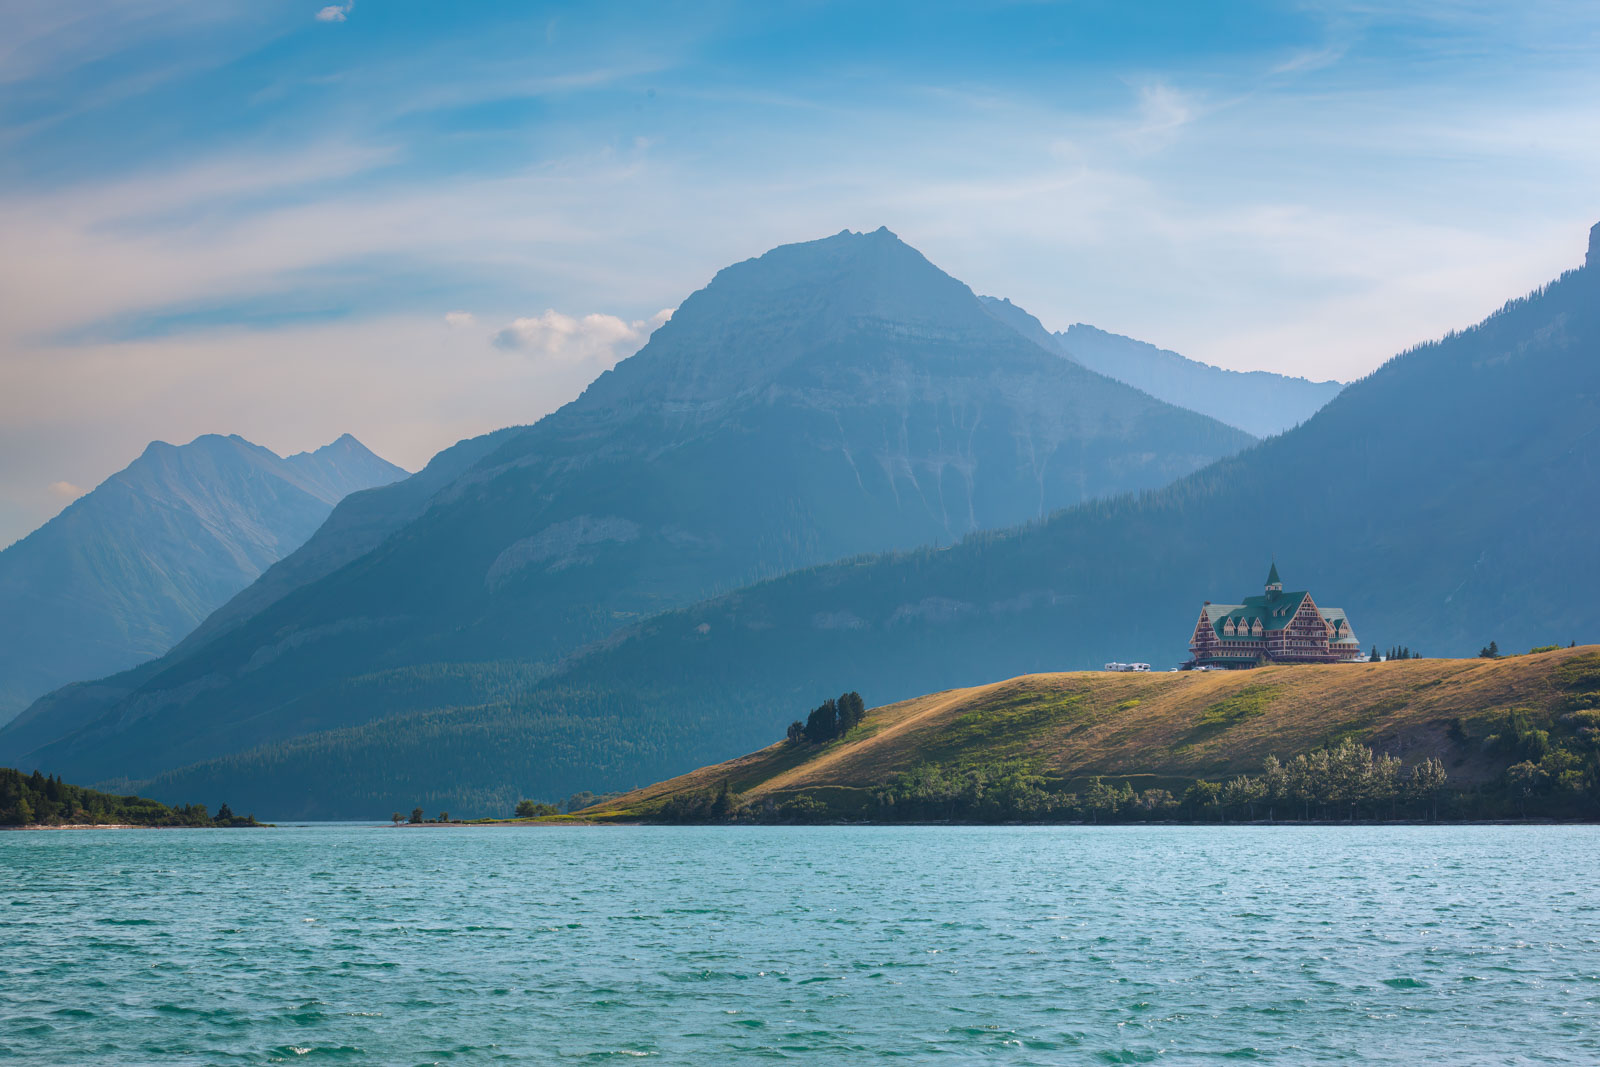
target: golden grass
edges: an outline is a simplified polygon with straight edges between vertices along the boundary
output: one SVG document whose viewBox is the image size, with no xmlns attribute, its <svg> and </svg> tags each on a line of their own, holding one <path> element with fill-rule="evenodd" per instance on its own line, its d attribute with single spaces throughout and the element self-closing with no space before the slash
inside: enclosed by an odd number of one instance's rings
<svg viewBox="0 0 1600 1067">
<path fill-rule="evenodd" d="M 1590 646 L 1494 660 L 1423 660 L 1319 666 L 1279 666 L 1249 671 L 1128 674 L 1087 672 L 1029 675 L 985 686 L 945 691 L 874 709 L 853 738 L 819 747 L 780 744 L 626 794 L 587 814 L 617 817 L 648 810 L 675 793 L 720 789 L 723 782 L 748 799 L 832 787 L 871 788 L 920 763 L 962 763 L 1016 759 L 1051 777 L 1150 775 L 1184 780 L 1254 772 L 1269 753 L 1285 758 L 1349 737 L 1407 760 L 1436 755 L 1444 758 L 1453 779 L 1466 785 L 1498 774 L 1498 765 L 1478 754 L 1477 743 L 1509 709 L 1521 707 L 1542 719 L 1556 713 L 1581 680 L 1600 676 L 1600 649 Z"/>
</svg>

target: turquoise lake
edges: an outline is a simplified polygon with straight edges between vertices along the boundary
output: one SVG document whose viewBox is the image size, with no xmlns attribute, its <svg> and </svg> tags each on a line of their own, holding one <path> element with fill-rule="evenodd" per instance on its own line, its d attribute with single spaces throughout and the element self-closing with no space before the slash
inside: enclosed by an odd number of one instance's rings
<svg viewBox="0 0 1600 1067">
<path fill-rule="evenodd" d="M 1278 1064 L 1600 1063 L 1600 829 L 1589 827 L 540 828 L 434 829 L 316 826 L 255 831 L 56 831 L 0 833 L 0 1058 L 29 1064 L 524 1063 L 648 1062 L 705 1065 L 773 1062 L 1068 1064 L 1256 1060 Z"/>
</svg>

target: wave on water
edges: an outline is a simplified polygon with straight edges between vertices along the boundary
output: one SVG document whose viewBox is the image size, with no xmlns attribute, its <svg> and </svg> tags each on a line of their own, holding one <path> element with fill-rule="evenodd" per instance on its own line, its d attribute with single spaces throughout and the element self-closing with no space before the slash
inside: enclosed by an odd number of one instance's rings
<svg viewBox="0 0 1600 1067">
<path fill-rule="evenodd" d="M 1132 835 L 1061 828 L 759 828 L 710 835 L 696 828 L 637 827 L 558 835 L 454 835 L 443 863 L 437 837 L 322 827 L 234 838 L 226 863 L 199 837 L 129 834 L 87 850 L 65 834 L 19 846 L 0 834 L 0 975 L 0 1057 L 37 1067 L 111 1067 L 147 1063 L 532 1064 L 637 1060 L 742 1067 L 789 1059 L 818 1064 L 994 1062 L 1012 1067 L 1084 1062 L 1185 1064 L 1231 1060 L 1397 1067 L 1457 1062 L 1464 1047 L 1480 1062 L 1600 1063 L 1600 1032 L 1581 1016 L 1595 998 L 1593 887 L 1600 879 L 1600 827 L 1285 828 L 1270 835 L 1200 827 L 1144 828 Z M 1438 875 L 1441 854 L 1460 861 L 1447 882 Z"/>
</svg>

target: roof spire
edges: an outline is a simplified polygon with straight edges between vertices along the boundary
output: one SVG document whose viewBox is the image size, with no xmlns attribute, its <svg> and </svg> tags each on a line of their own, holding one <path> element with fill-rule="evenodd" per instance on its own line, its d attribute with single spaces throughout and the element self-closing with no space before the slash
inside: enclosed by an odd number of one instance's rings
<svg viewBox="0 0 1600 1067">
<path fill-rule="evenodd" d="M 1274 558 L 1266 582 L 1265 589 L 1268 594 L 1277 593 L 1281 593 L 1283 587 Z"/>
</svg>

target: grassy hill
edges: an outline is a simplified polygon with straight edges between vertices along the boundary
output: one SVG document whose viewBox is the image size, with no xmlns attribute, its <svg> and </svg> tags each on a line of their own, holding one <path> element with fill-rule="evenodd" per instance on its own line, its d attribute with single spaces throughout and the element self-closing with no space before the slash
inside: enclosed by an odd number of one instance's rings
<svg viewBox="0 0 1600 1067">
<path fill-rule="evenodd" d="M 950 690 L 876 708 L 842 739 L 822 745 L 788 741 L 611 799 L 584 813 L 591 818 L 618 819 L 691 817 L 724 792 L 748 811 L 830 817 L 881 817 L 884 798 L 914 779 L 1028 776 L 1047 792 L 1086 794 L 1100 777 L 1138 793 L 1157 788 L 1180 798 L 1196 783 L 1257 774 L 1269 755 L 1285 760 L 1350 741 L 1397 758 L 1407 768 L 1432 758 L 1443 763 L 1452 792 L 1475 791 L 1489 807 L 1502 800 L 1508 767 L 1525 762 L 1546 772 L 1542 781 L 1533 775 L 1531 800 L 1541 801 L 1565 787 L 1573 804 L 1595 795 L 1594 749 L 1600 723 L 1600 648 L 1591 645 L 1493 660 L 1420 660 L 1321 666 L 1282 666 L 1244 672 L 1121 674 L 1080 672 L 1029 675 L 979 687 Z M 1562 786 L 1561 773 L 1580 770 Z"/>
</svg>

